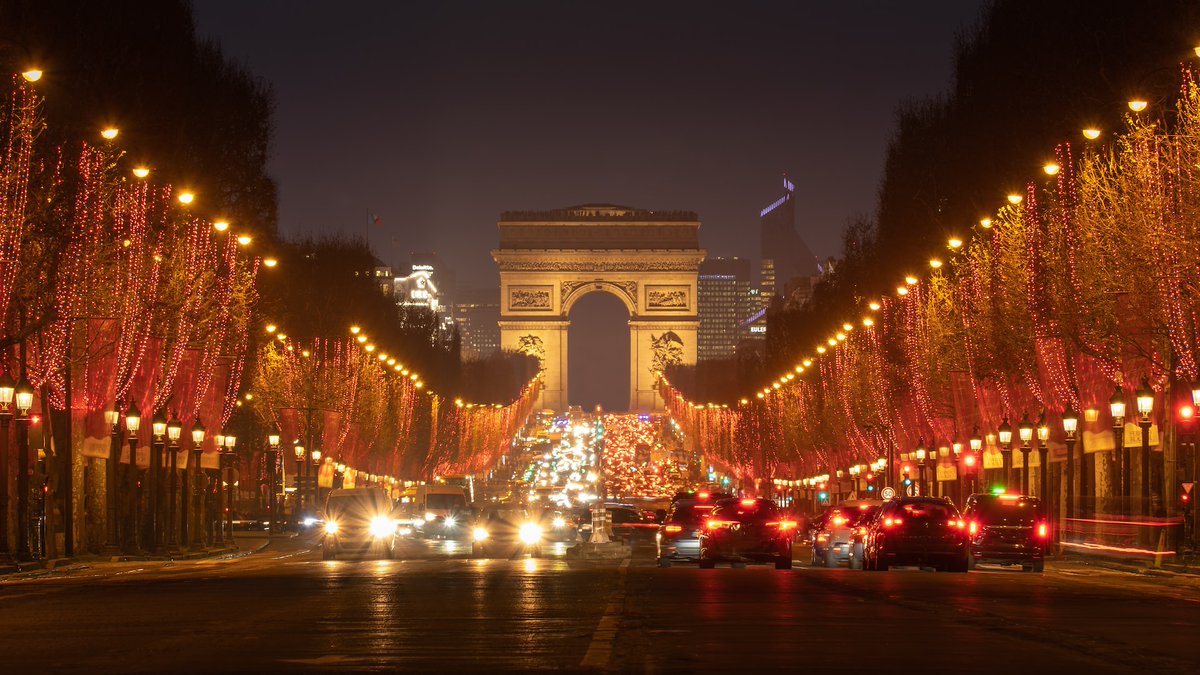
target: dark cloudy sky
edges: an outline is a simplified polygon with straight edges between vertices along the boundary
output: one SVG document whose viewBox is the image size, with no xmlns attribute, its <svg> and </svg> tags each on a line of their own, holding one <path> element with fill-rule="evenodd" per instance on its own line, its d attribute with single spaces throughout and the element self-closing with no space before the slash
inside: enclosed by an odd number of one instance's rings
<svg viewBox="0 0 1200 675">
<path fill-rule="evenodd" d="M 388 263 L 399 263 L 411 251 L 436 250 L 468 285 L 493 285 L 497 276 L 487 251 L 496 244 L 495 221 L 502 210 L 554 208 L 584 202 L 612 202 L 647 208 L 696 210 L 703 221 L 702 242 L 712 255 L 758 256 L 757 213 L 780 193 L 780 174 L 786 171 L 798 187 L 798 230 L 820 257 L 838 253 L 840 232 L 850 216 L 872 211 L 896 104 L 938 93 L 948 86 L 956 34 L 977 19 L 981 0 L 702 2 L 320 2 L 293 0 L 195 0 L 198 28 L 274 87 L 277 105 L 272 171 L 281 191 L 281 229 L 287 234 L 366 231 L 369 213 L 384 223 L 370 228 L 371 241 Z"/>
</svg>

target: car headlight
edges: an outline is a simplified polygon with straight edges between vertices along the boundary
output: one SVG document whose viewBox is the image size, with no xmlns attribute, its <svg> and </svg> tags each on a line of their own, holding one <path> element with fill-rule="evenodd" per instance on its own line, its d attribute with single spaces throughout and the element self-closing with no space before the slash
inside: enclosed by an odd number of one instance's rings
<svg viewBox="0 0 1200 675">
<path fill-rule="evenodd" d="M 336 534 L 339 529 L 339 524 L 335 521 L 327 521 L 325 524 L 325 532 L 328 534 Z"/>
<path fill-rule="evenodd" d="M 487 530 L 481 527 L 475 527 L 473 533 L 473 537 L 475 541 L 482 541 L 488 538 L 489 534 L 488 534 Z"/>
<path fill-rule="evenodd" d="M 317 519 L 312 517 L 305 517 L 303 520 L 303 525 L 306 527 L 311 527 L 317 523 Z"/>
<path fill-rule="evenodd" d="M 391 536 L 395 533 L 396 527 L 394 521 L 387 517 L 379 516 L 371 520 L 369 528 L 371 535 L 376 538 L 383 538 Z"/>
<path fill-rule="evenodd" d="M 436 518 L 436 514 L 432 512 L 425 512 L 424 517 L 425 521 L 428 522 L 432 521 Z"/>
<path fill-rule="evenodd" d="M 553 527 L 556 529 L 561 529 L 566 527 L 566 520 L 562 517 L 555 517 L 552 522 Z"/>
<path fill-rule="evenodd" d="M 452 516 L 447 516 L 444 520 L 444 527 L 456 527 L 456 519 Z"/>
<path fill-rule="evenodd" d="M 522 542 L 526 544 L 535 544 L 540 542 L 543 534 L 542 528 L 535 523 L 526 523 L 520 526 L 519 537 Z"/>
</svg>

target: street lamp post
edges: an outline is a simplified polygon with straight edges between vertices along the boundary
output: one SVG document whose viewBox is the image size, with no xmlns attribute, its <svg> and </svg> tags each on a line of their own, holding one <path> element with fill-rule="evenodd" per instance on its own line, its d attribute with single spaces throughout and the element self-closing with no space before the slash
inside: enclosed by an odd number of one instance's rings
<svg viewBox="0 0 1200 675">
<path fill-rule="evenodd" d="M 926 481 L 926 469 L 925 462 L 928 452 L 924 445 L 924 439 L 919 439 L 916 451 L 916 461 L 918 466 L 919 478 L 919 486 L 918 491 L 921 496 L 926 496 L 928 488 Z"/>
<path fill-rule="evenodd" d="M 222 540 L 224 544 L 230 546 L 234 545 L 233 530 L 233 516 L 236 493 L 235 481 L 233 480 L 236 440 L 236 435 L 225 435 L 225 451 L 221 455 L 224 459 L 224 470 L 219 472 L 219 479 L 218 484 L 222 485 L 223 495 L 223 535 Z"/>
<path fill-rule="evenodd" d="M 1141 515 L 1149 516 L 1151 512 L 1151 460 L 1149 442 L 1149 433 L 1152 426 L 1150 416 L 1153 410 L 1154 395 L 1147 376 L 1143 375 L 1141 385 L 1136 393 L 1136 402 L 1139 415 L 1139 425 L 1141 432 L 1141 443 L 1142 447 L 1141 460 Z"/>
<path fill-rule="evenodd" d="M 30 486 L 29 481 L 31 474 L 29 440 L 29 413 L 33 405 L 34 391 L 30 383 L 23 376 L 14 391 L 17 424 L 16 431 L 19 458 L 17 484 L 18 493 L 17 526 L 18 538 L 16 556 L 18 560 L 27 561 L 32 559 L 30 528 Z"/>
<path fill-rule="evenodd" d="M 963 444 L 956 440 L 951 443 L 952 458 L 956 473 L 955 490 L 955 495 L 960 505 L 964 503 L 964 497 L 965 473 L 962 461 L 963 459 Z"/>
<path fill-rule="evenodd" d="M 200 509 L 201 499 L 201 482 L 203 478 L 201 467 L 202 445 L 206 437 L 206 430 L 198 417 L 191 431 L 193 443 L 188 463 L 189 468 L 192 472 L 191 489 L 190 493 L 191 503 L 190 513 L 191 524 L 189 528 L 190 540 L 190 547 L 195 550 L 204 549 L 203 516 Z"/>
<path fill-rule="evenodd" d="M 111 435 L 109 457 L 106 463 L 106 488 L 105 492 L 106 512 L 106 542 L 104 548 L 105 553 L 109 555 L 119 554 L 121 550 L 119 520 L 118 477 L 118 470 L 120 455 L 122 450 L 121 435 L 121 414 L 115 403 L 113 409 L 105 411 L 105 420 L 111 430 Z"/>
<path fill-rule="evenodd" d="M 978 472 L 982 470 L 982 454 L 983 440 L 980 434 L 978 425 L 975 425 L 969 440 L 969 445 L 972 453 L 966 462 L 973 464 L 971 473 L 970 484 L 970 493 L 975 493 L 977 489 L 976 484 Z"/>
<path fill-rule="evenodd" d="M 14 399 L 16 383 L 6 370 L 0 377 L 0 562 L 6 561 L 9 557 L 8 534 L 8 521 L 7 512 L 9 500 L 8 486 L 9 482 L 8 473 L 10 444 L 9 439 L 10 426 L 13 416 L 12 406 Z"/>
<path fill-rule="evenodd" d="M 304 446 L 300 444 L 296 444 L 294 448 L 296 461 L 296 489 L 294 493 L 295 497 L 294 512 L 297 530 L 301 528 L 303 515 L 302 513 L 305 499 L 304 496 L 305 488 L 304 484 L 305 466 L 305 450 Z"/>
<path fill-rule="evenodd" d="M 1029 457 L 1031 449 L 1031 442 L 1034 432 L 1034 425 L 1029 419 L 1028 412 L 1025 412 L 1021 421 L 1018 426 L 1018 431 L 1021 442 L 1021 450 L 1023 458 L 1021 489 L 1021 493 L 1027 495 L 1031 494 L 1030 477 Z"/>
<path fill-rule="evenodd" d="M 1039 417 L 1036 431 L 1039 444 L 1038 448 L 1039 458 L 1039 497 L 1042 502 L 1044 517 L 1048 516 L 1050 510 L 1049 487 L 1049 474 L 1048 443 L 1050 430 L 1046 420 L 1046 415 L 1044 410 Z"/>
<path fill-rule="evenodd" d="M 1075 482 L 1076 478 L 1074 452 L 1079 419 L 1077 413 L 1069 406 L 1062 415 L 1062 422 L 1067 450 L 1066 460 L 1065 503 L 1065 518 L 1072 519 L 1077 517 L 1075 506 Z M 1079 465 L 1083 467 L 1083 457 Z"/>
<path fill-rule="evenodd" d="M 310 469 L 312 473 L 312 497 L 311 508 L 315 509 L 319 508 L 320 503 L 319 482 L 319 472 L 322 453 L 319 449 L 313 449 L 311 453 L 312 461 L 312 465 Z"/>
<path fill-rule="evenodd" d="M 1012 429 L 1007 417 L 1004 417 L 1001 424 L 998 429 L 998 439 L 1001 446 L 1001 450 L 1003 459 L 1004 489 L 1008 490 L 1011 484 L 1012 456 Z"/>
<path fill-rule="evenodd" d="M 136 464 L 136 459 L 137 435 L 140 428 L 141 414 L 135 402 L 131 400 L 125 414 L 125 418 L 126 428 L 128 433 L 127 440 L 129 446 L 130 470 L 135 470 Z M 135 546 L 138 538 L 138 529 L 135 524 L 132 540 Z"/>
<path fill-rule="evenodd" d="M 278 431 L 274 431 L 268 435 L 269 450 L 267 454 L 268 472 L 268 511 L 270 515 L 269 535 L 277 534 L 278 511 L 277 488 L 278 453 L 281 439 Z"/>
<path fill-rule="evenodd" d="M 167 533 L 166 547 L 169 553 L 174 553 L 178 551 L 177 495 L 178 489 L 177 477 L 179 445 L 182 429 L 181 423 L 177 417 L 172 417 L 167 426 L 167 437 L 169 442 L 168 457 L 168 495 L 166 525 Z"/>
<path fill-rule="evenodd" d="M 1126 503 L 1129 492 L 1129 465 L 1128 458 L 1124 453 L 1124 431 L 1126 408 L 1125 396 L 1122 387 L 1118 384 L 1110 401 L 1110 411 L 1112 418 L 1115 452 L 1114 458 L 1118 467 L 1116 478 L 1119 482 L 1115 491 L 1119 491 L 1122 496 L 1122 504 Z"/>
<path fill-rule="evenodd" d="M 162 454 L 167 427 L 167 420 L 164 414 L 160 410 L 152 418 L 151 428 L 152 430 L 150 463 L 147 480 L 149 496 L 149 515 L 151 535 L 148 550 L 152 553 L 157 553 L 160 539 L 160 523 L 161 503 L 159 486 L 162 461 Z"/>
</svg>

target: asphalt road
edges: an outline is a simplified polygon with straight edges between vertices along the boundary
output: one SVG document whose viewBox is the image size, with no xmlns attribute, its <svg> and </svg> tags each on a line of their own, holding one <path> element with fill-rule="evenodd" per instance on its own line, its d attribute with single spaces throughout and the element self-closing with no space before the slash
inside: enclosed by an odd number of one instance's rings
<svg viewBox="0 0 1200 675">
<path fill-rule="evenodd" d="M 689 565 L 658 570 L 644 547 L 625 565 L 572 566 L 559 558 L 471 560 L 465 546 L 444 542 L 412 542 L 398 561 L 346 560 L 323 562 L 307 541 L 277 540 L 258 554 L 230 559 L 174 563 L 109 563 L 74 567 L 48 576 L 0 579 L 0 670 L 7 672 L 259 672 L 337 670 L 489 671 L 551 669 L 640 672 L 786 670 L 901 672 L 1196 672 L 1200 669 L 1200 582 L 1191 578 L 1152 578 L 1071 564 L 1051 565 L 1045 575 L 983 570 L 964 575 L 902 570 L 880 574 L 801 567 L 785 572 L 765 567 L 701 570 Z"/>
</svg>

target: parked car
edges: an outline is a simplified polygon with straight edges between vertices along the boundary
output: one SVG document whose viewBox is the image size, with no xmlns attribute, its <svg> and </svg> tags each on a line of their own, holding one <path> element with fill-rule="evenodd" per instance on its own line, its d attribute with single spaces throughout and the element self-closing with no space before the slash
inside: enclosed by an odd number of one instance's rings
<svg viewBox="0 0 1200 675">
<path fill-rule="evenodd" d="M 973 569 L 979 563 L 1007 565 L 1020 565 L 1024 571 L 1043 572 L 1045 547 L 1049 539 L 1049 526 L 1043 517 L 1041 503 L 1038 498 L 1017 494 L 974 494 L 968 497 L 963 517 L 967 524 L 970 547 L 969 567 Z"/>
<path fill-rule="evenodd" d="M 719 562 L 728 562 L 738 567 L 748 563 L 773 563 L 777 569 L 792 569 L 792 542 L 797 522 L 785 518 L 772 500 L 748 498 L 719 500 L 707 519 L 699 537 L 700 548 L 699 566 L 706 569 L 713 568 Z"/>
<path fill-rule="evenodd" d="M 863 547 L 864 569 L 875 571 L 886 571 L 892 566 L 914 565 L 929 566 L 941 571 L 964 572 L 968 570 L 968 539 L 966 525 L 953 503 L 947 499 L 931 497 L 901 497 L 885 503 L 864 534 Z"/>
</svg>

